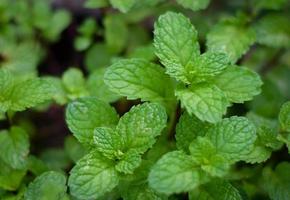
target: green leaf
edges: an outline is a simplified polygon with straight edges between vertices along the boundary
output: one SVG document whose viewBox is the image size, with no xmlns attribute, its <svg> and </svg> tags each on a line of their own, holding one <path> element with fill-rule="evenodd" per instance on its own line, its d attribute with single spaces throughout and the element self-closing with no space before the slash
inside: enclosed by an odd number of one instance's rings
<svg viewBox="0 0 290 200">
<path fill-rule="evenodd" d="M 126 12 L 127 12 L 133 7 L 136 2 L 136 0 L 109 0 L 113 7 L 116 8 L 125 13 Z"/>
<path fill-rule="evenodd" d="M 190 153 L 195 161 L 197 163 L 201 165 L 201 169 L 202 169 L 213 176 L 224 176 L 227 172 L 229 169 L 229 163 L 223 154 L 219 154 L 216 150 L 215 146 L 211 143 L 211 141 L 206 138 L 200 137 L 199 136 L 196 140 L 191 143 L 189 147 Z"/>
<path fill-rule="evenodd" d="M 121 18 L 117 15 L 106 15 L 105 20 L 104 18 L 105 33 L 104 33 L 107 49 L 112 53 L 120 53 L 125 47 L 127 43 L 128 37 L 128 30 L 127 26 L 122 18 Z M 113 0 L 121 2 L 125 1 L 129 1 L 127 0 Z M 136 1 L 134 0 L 128 0 L 131 1 Z"/>
<path fill-rule="evenodd" d="M 62 82 L 65 90 L 66 90 L 68 98 L 70 99 L 74 99 L 85 96 L 88 96 L 88 92 L 86 88 L 84 75 L 83 74 L 81 70 L 77 68 L 70 68 L 63 74 L 62 78 Z"/>
<path fill-rule="evenodd" d="M 78 142 L 76 138 L 72 136 L 69 136 L 65 138 L 64 145 L 64 150 L 65 152 L 72 161 L 76 162 L 86 154 L 86 151 L 82 145 Z"/>
<path fill-rule="evenodd" d="M 72 195 L 80 199 L 96 199 L 100 197 L 106 193 L 110 191 L 118 185 L 119 179 L 118 174 L 114 168 L 114 163 L 96 152 L 91 152 L 81 159 L 77 163 L 73 168 L 70 173 L 68 184 Z"/>
<path fill-rule="evenodd" d="M 44 200 L 51 199 L 60 200 L 64 198 L 66 194 L 67 187 L 66 186 L 66 177 L 62 174 L 58 172 L 53 171 L 49 171 L 44 173 L 37 177 L 34 181 L 30 183 L 24 195 L 24 199 L 27 200 Z"/>
<path fill-rule="evenodd" d="M 7 70 L 3 68 L 0 68 L 0 112 L 6 112 L 9 108 L 11 103 L 7 97 L 11 97 L 10 96 L 13 91 L 14 82 L 14 78 L 10 72 L 10 71 Z"/>
<path fill-rule="evenodd" d="M 162 157 L 157 162 L 151 169 L 148 180 L 149 180 L 149 186 L 155 190 L 161 193 L 167 194 L 167 195 L 175 193 L 186 192 L 191 190 L 198 186 L 200 182 L 200 176 L 197 167 L 196 163 L 193 161 L 191 157 L 180 151 L 174 151 L 166 154 Z"/>
<path fill-rule="evenodd" d="M 199 188 L 192 191 L 189 195 L 189 200 L 197 200 L 195 199 L 202 200 L 242 200 L 244 199 L 237 189 L 228 182 L 224 180 L 218 179 L 214 179 L 210 181 L 210 182 L 200 186 Z"/>
<path fill-rule="evenodd" d="M 96 127 L 111 127 L 116 125 L 118 121 L 118 116 L 115 110 L 110 105 L 99 100 L 94 98 L 86 97 L 87 98 L 82 98 L 72 102 L 68 104 L 66 111 L 66 121 L 70 130 L 78 140 L 82 143 L 86 145 L 92 145 L 93 141 L 93 132 Z"/>
<path fill-rule="evenodd" d="M 286 48 L 290 46 L 290 37 L 289 16 L 281 14 L 269 14 L 264 16 L 259 20 L 257 22 L 255 25 L 255 29 L 257 34 L 257 42 L 264 45 L 277 48 L 284 47 Z"/>
<path fill-rule="evenodd" d="M 209 5 L 210 1 L 211 0 L 177 0 L 177 4 L 178 3 L 183 6 L 183 7 L 188 8 L 194 11 L 196 11 L 204 9 Z"/>
<path fill-rule="evenodd" d="M 1 159 L 8 165 L 15 169 L 24 169 L 26 166 L 27 157 L 29 152 L 29 141 L 27 133 L 22 129 L 14 126 L 15 127 L 11 127 L 10 131 L 1 131 L 0 136 L 0 159 Z"/>
<path fill-rule="evenodd" d="M 245 117 L 240 117 L 234 116 L 232 117 L 223 119 L 222 121 L 209 128 L 208 132 L 206 133 L 206 137 L 210 140 L 215 147 L 217 152 L 224 154 L 227 159 L 231 162 L 239 161 L 253 149 L 253 147 L 256 137 L 257 139 L 255 126 Z"/>
<path fill-rule="evenodd" d="M 161 134 L 161 131 L 165 128 L 167 121 L 167 117 L 165 109 L 161 105 L 153 103 L 144 103 L 144 104 L 136 106 L 130 109 L 130 111 L 123 116 L 120 120 L 117 126 L 116 131 L 120 136 L 125 145 L 125 149 L 135 149 L 138 153 L 143 153 L 155 143 L 155 137 Z"/>
<path fill-rule="evenodd" d="M 86 0 L 85 5 L 83 5 L 87 8 L 100 8 L 108 6 L 109 4 L 108 0 Z"/>
<path fill-rule="evenodd" d="M 285 131 L 290 132 L 290 101 L 289 101 L 285 103 L 284 103 L 281 108 L 280 111 L 279 115 L 279 119 L 280 125 L 282 130 Z"/>
<path fill-rule="evenodd" d="M 219 88 L 214 85 L 206 83 L 199 83 L 201 84 L 192 85 L 187 88 L 177 89 L 175 92 L 176 95 L 181 102 L 181 105 L 186 108 L 186 109 L 189 114 L 193 114 L 202 121 L 205 121 L 209 122 L 214 123 L 221 120 L 223 115 L 226 113 L 227 106 L 229 105 L 227 100 L 223 92 Z"/>
<path fill-rule="evenodd" d="M 287 0 L 253 0 L 252 3 L 254 8 L 258 11 L 264 9 L 270 10 L 268 9 L 275 10 L 279 10 L 283 8 L 287 3 Z"/>
<path fill-rule="evenodd" d="M 110 90 L 120 95 L 125 96 L 129 99 L 136 99 L 141 98 L 142 101 L 148 101 L 165 103 L 176 100 L 173 95 L 173 84 L 169 77 L 165 74 L 163 69 L 159 66 L 155 64 L 149 62 L 143 59 L 128 59 L 118 61 L 108 68 L 104 76 L 104 80 Z"/>
<path fill-rule="evenodd" d="M 123 155 L 121 159 L 117 164 L 115 167 L 117 171 L 122 172 L 126 174 L 132 174 L 137 167 L 140 166 L 142 160 L 140 154 L 138 152 L 133 149 L 133 150 L 126 152 L 125 155 Z"/>
<path fill-rule="evenodd" d="M 114 92 L 110 91 L 108 87 L 104 82 L 104 76 L 106 69 L 107 68 L 98 68 L 89 75 L 87 82 L 87 87 L 90 94 L 90 95 L 106 102 L 114 102 L 120 98 L 119 95 L 115 94 Z"/>
<path fill-rule="evenodd" d="M 253 97 L 261 93 L 261 87 L 263 83 L 262 82 L 258 74 L 248 69 L 243 67 L 234 66 L 230 66 L 226 69 L 220 74 L 215 77 L 213 83 L 224 92 L 227 98 L 230 102 L 237 103 L 243 103 L 244 101 L 248 101 L 253 99 Z"/>
<path fill-rule="evenodd" d="M 288 173 L 290 169 L 290 163 L 288 162 L 282 162 L 277 165 L 277 166 L 274 171 L 267 167 L 263 170 L 263 183 L 265 190 L 269 195 L 271 199 L 276 200 L 288 200 L 290 195 L 290 189 L 289 191 L 290 185 L 290 174 Z"/>
<path fill-rule="evenodd" d="M 93 138 L 94 142 L 94 147 L 97 151 L 101 153 L 106 157 L 110 159 L 113 159 L 118 156 L 119 152 L 121 149 L 123 144 L 122 143 L 122 139 L 113 129 L 104 127 L 98 127 L 94 130 L 94 134 Z"/>
<path fill-rule="evenodd" d="M 254 146 L 252 150 L 248 154 L 244 156 L 243 161 L 247 162 L 248 163 L 254 164 L 255 163 L 260 163 L 264 162 L 270 158 L 271 157 L 272 149 L 264 146 L 260 144 L 254 144 Z"/>
<path fill-rule="evenodd" d="M 196 82 L 200 82 L 205 81 L 223 72 L 228 65 L 228 60 L 226 55 L 222 53 L 207 52 L 201 55 L 202 56 L 197 57 L 194 63 L 194 68 L 189 72 L 190 74 L 190 78 L 191 82 L 195 83 Z"/>
<path fill-rule="evenodd" d="M 200 55 L 197 32 L 191 23 L 190 20 L 183 15 L 179 13 L 168 12 L 165 14 L 160 16 L 158 20 L 155 24 L 154 33 L 154 45 L 156 50 L 156 54 L 159 58 L 161 62 L 166 68 L 166 73 L 180 81 L 187 83 L 189 83 L 188 77 L 188 72 L 192 69 L 194 60 Z"/>
<path fill-rule="evenodd" d="M 188 148 L 191 142 L 197 138 L 199 136 L 204 136 L 206 132 L 209 127 L 209 124 L 201 121 L 194 116 L 190 116 L 187 112 L 184 112 L 180 118 L 176 127 L 176 135 L 175 133 L 176 144 L 177 148 L 186 152 L 190 152 Z"/>
<path fill-rule="evenodd" d="M 217 53 L 218 52 L 224 53 L 228 56 L 231 63 L 235 63 L 241 56 L 247 52 L 250 47 L 255 41 L 255 31 L 250 28 L 244 27 L 243 25 L 231 23 L 227 23 L 223 22 L 218 24 L 211 29 L 207 36 L 207 40 L 206 44 L 209 51 Z"/>
<path fill-rule="evenodd" d="M 22 180 L 26 173 L 26 170 L 15 170 L 10 167 L 6 164 L 0 160 L 0 169 L 1 167 L 0 174 L 0 188 L 2 188 L 5 190 L 13 191 L 17 190 L 17 189 L 21 183 Z"/>
</svg>

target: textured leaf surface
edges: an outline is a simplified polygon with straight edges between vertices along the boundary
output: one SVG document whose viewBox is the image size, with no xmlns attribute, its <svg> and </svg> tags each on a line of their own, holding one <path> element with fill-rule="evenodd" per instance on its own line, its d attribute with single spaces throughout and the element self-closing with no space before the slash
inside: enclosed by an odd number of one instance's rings
<svg viewBox="0 0 290 200">
<path fill-rule="evenodd" d="M 192 9 L 193 11 L 202 10 L 200 9 L 205 9 L 208 5 L 210 2 L 210 0 L 177 0 L 177 2 L 181 5 L 186 8 Z"/>
<path fill-rule="evenodd" d="M 197 138 L 199 136 L 204 136 L 209 126 L 209 124 L 201 121 L 194 116 L 190 116 L 187 112 L 184 112 L 182 116 L 179 119 L 179 121 L 176 127 L 176 132 L 175 136 L 177 148 L 186 152 L 190 152 L 188 148 L 191 142 Z"/>
<path fill-rule="evenodd" d="M 238 117 L 234 116 L 234 117 L 224 119 L 210 128 L 209 129 L 206 135 L 210 140 L 213 144 L 218 152 L 224 154 L 229 160 L 231 162 L 239 161 L 253 149 L 253 145 L 257 137 L 256 135 L 256 131 L 255 127 L 247 118 L 243 117 Z"/>
<path fill-rule="evenodd" d="M 145 103 L 134 107 L 127 113 L 121 118 L 117 126 L 116 130 L 126 145 L 125 144 L 126 149 L 135 149 L 138 153 L 143 153 L 155 143 L 155 137 L 161 134 L 161 132 L 166 125 L 167 119 L 166 111 L 160 104 L 150 103 Z"/>
<path fill-rule="evenodd" d="M 262 92 L 261 91 L 262 82 L 258 74 L 248 69 L 243 67 L 233 66 L 229 66 L 226 70 L 214 78 L 214 84 L 224 92 L 228 100 L 235 103 L 243 103 L 244 101 L 248 101 L 252 99 L 255 96 Z"/>
<path fill-rule="evenodd" d="M 193 114 L 202 121 L 206 121 L 214 123 L 222 119 L 222 116 L 226 113 L 226 109 L 228 105 L 227 99 L 222 91 L 214 85 L 205 83 L 200 83 L 202 84 L 193 85 L 183 89 L 177 89 L 175 93 L 178 98 L 181 102 L 181 105 L 184 106 L 189 114 Z"/>
<path fill-rule="evenodd" d="M 81 159 L 77 163 L 73 168 L 70 173 L 68 184 L 72 195 L 80 199 L 95 199 L 100 197 L 106 193 L 112 190 L 119 182 L 119 178 L 117 173 L 114 168 L 114 164 L 109 160 L 104 157 L 100 154 L 96 152 L 91 152 Z"/>
<path fill-rule="evenodd" d="M 192 156 L 196 163 L 200 164 L 202 169 L 207 172 L 213 176 L 221 176 L 225 175 L 229 168 L 229 164 L 225 157 L 224 158 L 223 154 L 219 154 L 213 144 L 207 138 L 199 137 L 196 140 L 191 143 L 189 149 Z"/>
<path fill-rule="evenodd" d="M 285 131 L 290 132 L 290 101 L 287 101 L 289 102 L 284 103 L 281 108 L 280 110 L 279 117 L 279 121 L 280 123 L 281 129 Z"/>
<path fill-rule="evenodd" d="M 129 59 L 125 60 L 121 60 L 115 63 L 110 67 L 108 69 L 105 74 L 104 79 L 110 90 L 120 95 L 125 96 L 129 99 L 136 99 L 140 98 L 142 101 L 165 102 L 174 100 L 173 89 L 173 84 L 169 77 L 165 74 L 163 68 L 155 64 L 149 62 L 143 59 Z"/>
<path fill-rule="evenodd" d="M 180 151 L 174 151 L 164 155 L 161 159 L 160 158 L 152 168 L 149 175 L 149 185 L 155 190 L 162 193 L 169 194 L 175 193 L 186 192 L 191 190 L 196 187 L 199 183 L 199 174 L 196 168 L 196 165 L 191 158 L 191 157 Z"/>
<path fill-rule="evenodd" d="M 136 2 L 136 0 L 110 0 L 110 2 L 114 8 L 116 8 L 123 12 L 128 12 Z"/>
<path fill-rule="evenodd" d="M 118 121 L 118 116 L 115 110 L 108 104 L 95 98 L 91 98 L 87 97 L 88 98 L 82 98 L 72 102 L 68 104 L 66 111 L 66 121 L 70 130 L 78 140 L 82 143 L 89 145 L 93 144 L 93 132 L 96 127 L 111 127 L 116 125 Z"/>
<path fill-rule="evenodd" d="M 18 127 L 12 127 L 9 132 L 7 131 L 1 131 L 0 134 L 0 158 L 8 165 L 15 169 L 24 169 L 26 165 L 26 159 L 28 155 L 29 151 L 29 141 L 27 133 L 22 129 Z"/>
<path fill-rule="evenodd" d="M 224 180 L 218 179 L 214 179 L 208 183 L 201 186 L 196 190 L 191 191 L 189 196 L 190 196 L 189 200 L 197 200 L 195 199 L 202 200 L 243 200 L 243 198 L 239 191 L 228 182 Z"/>
<path fill-rule="evenodd" d="M 227 23 L 220 23 L 213 28 L 211 30 L 207 36 L 207 42 L 206 44 L 209 51 L 215 52 L 219 52 L 224 53 L 229 56 L 229 61 L 230 59 L 231 63 L 235 63 L 243 54 L 247 52 L 249 48 L 255 41 L 255 33 L 252 29 L 244 27 L 240 25 L 233 24 Z"/>
<path fill-rule="evenodd" d="M 117 171 L 122 172 L 126 174 L 132 174 L 137 167 L 141 164 L 142 158 L 141 160 L 141 155 L 136 151 L 133 148 L 133 150 L 126 152 L 126 154 L 122 156 L 121 160 L 119 161 L 115 167 Z"/>
<path fill-rule="evenodd" d="M 25 193 L 24 198 L 26 200 L 45 200 L 49 199 L 62 200 L 64 197 L 66 193 L 67 188 L 66 185 L 66 177 L 62 174 L 58 172 L 53 171 L 49 171 L 44 173 L 37 177 L 34 181 L 30 183 Z"/>
<path fill-rule="evenodd" d="M 200 54 L 199 50 L 199 46 L 197 37 L 197 33 L 195 29 L 192 25 L 188 18 L 181 14 L 171 12 L 167 12 L 166 14 L 160 16 L 158 20 L 155 24 L 154 37 L 154 44 L 156 51 L 157 56 L 158 56 L 162 63 L 166 68 L 166 73 L 180 81 L 187 83 L 189 83 L 187 76 L 188 72 L 192 68 L 194 59 Z"/>
</svg>

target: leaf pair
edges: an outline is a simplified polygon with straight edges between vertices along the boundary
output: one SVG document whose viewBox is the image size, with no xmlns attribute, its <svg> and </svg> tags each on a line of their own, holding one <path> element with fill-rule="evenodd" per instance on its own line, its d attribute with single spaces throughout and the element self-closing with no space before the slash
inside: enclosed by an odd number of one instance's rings
<svg viewBox="0 0 290 200">
<path fill-rule="evenodd" d="M 19 80 L 14 77 L 9 71 L 4 69 L 0 69 L 0 112 L 15 111 L 22 111 L 28 108 L 34 107 L 51 99 L 54 89 L 51 84 L 47 81 L 41 78 L 34 78 L 26 80 Z"/>
<path fill-rule="evenodd" d="M 251 151 L 256 140 L 256 129 L 252 123 L 244 117 L 233 117 L 229 118 L 226 118 L 216 124 L 208 126 L 204 125 L 205 128 L 194 129 L 194 132 L 182 132 L 189 130 L 184 128 L 187 121 L 179 121 L 184 125 L 178 125 L 177 133 L 176 137 L 178 146 L 180 150 L 167 153 L 154 165 L 149 175 L 149 185 L 154 189 L 161 193 L 170 194 L 174 193 L 187 192 L 204 183 L 208 182 L 212 176 L 217 177 L 224 176 L 228 171 L 230 165 L 238 161 L 243 160 L 246 155 Z M 187 141 L 191 141 L 188 148 L 182 145 L 183 142 L 190 143 Z M 188 115 L 181 118 L 181 120 L 188 120 L 189 115 Z M 197 122 L 193 124 L 203 125 Z M 186 154 L 188 151 L 190 155 Z"/>
<path fill-rule="evenodd" d="M 121 174 L 130 174 L 141 164 L 141 155 L 149 149 L 155 142 L 155 137 L 158 136 L 166 125 L 167 118 L 165 110 L 162 106 L 152 103 L 146 103 L 133 107 L 129 112 L 122 116 L 117 125 L 118 117 L 114 109 L 99 100 L 92 98 L 83 98 L 69 104 L 66 115 L 68 125 L 70 129 L 82 144 L 92 151 L 77 162 L 76 166 L 72 170 L 69 179 L 69 184 L 72 194 L 77 197 L 86 199 L 97 198 L 103 195 L 118 185 Z"/>
</svg>

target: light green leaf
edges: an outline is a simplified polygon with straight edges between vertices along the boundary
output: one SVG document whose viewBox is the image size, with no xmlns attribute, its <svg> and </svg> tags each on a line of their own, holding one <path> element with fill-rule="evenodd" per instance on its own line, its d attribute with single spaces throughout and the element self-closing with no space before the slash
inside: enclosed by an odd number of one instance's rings
<svg viewBox="0 0 290 200">
<path fill-rule="evenodd" d="M 136 99 L 141 98 L 142 101 L 148 101 L 165 103 L 176 100 L 173 94 L 173 84 L 169 77 L 165 74 L 163 69 L 159 66 L 155 64 L 149 62 L 143 59 L 128 59 L 118 61 L 108 68 L 104 76 L 104 80 L 110 90 L 120 95 L 125 96 L 129 99 Z"/>
<path fill-rule="evenodd" d="M 180 81 L 187 83 L 189 83 L 188 77 L 188 72 L 192 69 L 194 60 L 200 55 L 197 32 L 191 23 L 190 20 L 183 15 L 179 13 L 168 12 L 165 14 L 160 16 L 158 20 L 155 24 L 154 35 L 154 45 L 156 49 L 156 54 L 159 58 L 161 62 L 166 68 L 166 73 Z"/>
<path fill-rule="evenodd" d="M 198 186 L 200 182 L 200 176 L 197 167 L 196 163 L 193 161 L 191 157 L 180 151 L 174 151 L 166 154 L 162 157 L 157 162 L 151 169 L 148 180 L 149 180 L 149 186 L 155 190 L 161 193 L 167 194 L 167 195 L 175 193 L 186 192 L 191 190 Z"/>
<path fill-rule="evenodd" d="M 110 2 L 114 8 L 116 8 L 123 12 L 127 12 L 133 7 L 136 2 L 136 0 L 110 0 Z"/>
<path fill-rule="evenodd" d="M 50 199 L 61 200 L 65 197 L 67 188 L 66 185 L 66 177 L 62 174 L 58 172 L 53 171 L 49 171 L 44 173 L 37 177 L 34 181 L 30 183 L 24 195 L 24 200 L 46 200 Z"/>
<path fill-rule="evenodd" d="M 9 98 L 12 92 L 13 92 L 14 80 L 13 76 L 12 75 L 8 70 L 1 68 L 0 69 L 0 112 L 5 112 L 9 109 L 11 102 L 10 103 L 8 96 Z"/>
<path fill-rule="evenodd" d="M 135 149 L 138 153 L 143 153 L 155 143 L 155 137 L 161 134 L 161 131 L 166 127 L 167 117 L 165 109 L 161 105 L 153 103 L 145 103 L 141 105 L 135 106 L 127 113 L 121 118 L 117 126 L 116 131 L 120 136 L 126 145 L 125 146 L 126 149 Z"/>
<path fill-rule="evenodd" d="M 201 170 L 202 169 L 213 176 L 224 176 L 227 172 L 229 169 L 229 163 L 223 154 L 219 154 L 213 144 L 207 138 L 199 137 L 191 143 L 189 147 L 190 153 L 195 161 L 197 163 L 201 166 Z"/>
<path fill-rule="evenodd" d="M 68 104 L 66 111 L 66 121 L 70 130 L 78 140 L 82 143 L 86 145 L 92 145 L 93 141 L 93 132 L 96 127 L 111 127 L 116 125 L 118 121 L 118 116 L 116 112 L 113 107 L 108 104 L 101 101 L 95 98 L 85 97 L 87 98 L 82 98 L 72 102 Z"/>
<path fill-rule="evenodd" d="M 114 163 L 104 157 L 100 154 L 96 152 L 91 152 L 81 159 L 77 163 L 73 168 L 70 173 L 68 184 L 72 195 L 80 199 L 97 199 L 117 186 L 119 179 L 118 174 L 114 168 Z"/>
<path fill-rule="evenodd" d="M 227 159 L 231 162 L 239 161 L 253 149 L 253 147 L 256 137 L 257 139 L 255 126 L 245 117 L 240 117 L 234 116 L 232 117 L 223 119 L 222 121 L 209 128 L 209 129 L 206 135 L 215 147 L 217 152 L 224 154 Z"/>
<path fill-rule="evenodd" d="M 88 96 L 88 92 L 86 88 L 84 75 L 83 74 L 81 70 L 77 68 L 70 68 L 63 74 L 62 78 L 62 82 L 65 90 L 66 90 L 67 94 L 70 99 L 74 99 L 85 96 Z"/>
<path fill-rule="evenodd" d="M 290 176 L 289 172 L 290 168 L 290 163 L 288 162 L 283 162 L 278 164 L 274 171 L 268 167 L 266 167 L 263 171 L 263 183 L 265 190 L 269 195 L 271 199 L 276 200 L 288 200 L 290 195 L 290 189 L 289 191 L 290 185 Z"/>
<path fill-rule="evenodd" d="M 133 150 L 126 152 L 125 155 L 123 155 L 120 161 L 118 161 L 117 165 L 115 167 L 117 171 L 122 172 L 126 174 L 132 174 L 137 167 L 140 166 L 142 160 L 140 154 L 136 151 L 133 148 Z"/>
<path fill-rule="evenodd" d="M 285 103 L 284 103 L 281 108 L 280 111 L 279 115 L 279 119 L 280 125 L 282 130 L 285 131 L 290 132 L 290 101 L 289 101 Z"/>
<path fill-rule="evenodd" d="M 223 115 L 226 113 L 226 109 L 229 104 L 223 92 L 219 88 L 214 85 L 205 83 L 199 83 L 201 84 L 192 85 L 187 88 L 177 89 L 175 93 L 177 97 L 181 101 L 181 105 L 186 108 L 186 109 L 189 114 L 193 114 L 202 121 L 206 121 L 209 122 L 214 123 L 221 120 Z"/>
<path fill-rule="evenodd" d="M 219 179 L 214 179 L 209 182 L 209 183 L 202 185 L 197 189 L 190 192 L 189 196 L 189 200 L 238 200 L 243 200 L 243 198 L 239 191 L 227 181 Z"/>
<path fill-rule="evenodd" d="M 177 0 L 177 4 L 178 3 L 184 7 L 186 8 L 193 9 L 191 10 L 196 11 L 204 9 L 209 5 L 210 1 L 211 0 Z"/>
<path fill-rule="evenodd" d="M 264 16 L 259 20 L 257 22 L 255 25 L 255 29 L 257 34 L 257 42 L 271 47 L 275 47 L 277 48 L 284 47 L 286 48 L 290 46 L 290 31 L 289 20 L 289 16 L 281 14 L 269 14 Z"/>
<path fill-rule="evenodd" d="M 260 144 L 254 144 L 254 146 L 250 153 L 244 156 L 243 161 L 247 162 L 248 163 L 254 164 L 255 163 L 260 163 L 264 162 L 270 158 L 271 157 L 272 149 L 264 146 Z"/>
<path fill-rule="evenodd" d="M 87 87 L 90 94 L 90 95 L 106 102 L 114 102 L 120 98 L 119 95 L 115 94 L 114 92 L 110 91 L 108 87 L 104 82 L 104 76 L 106 69 L 107 68 L 98 68 L 89 75 L 87 82 Z"/>
<path fill-rule="evenodd" d="M 194 116 L 190 116 L 187 112 L 184 112 L 180 118 L 178 123 L 176 127 L 176 135 L 175 133 L 176 144 L 177 148 L 186 152 L 190 152 L 188 148 L 191 142 L 197 138 L 199 136 L 204 136 L 206 132 L 209 127 L 209 124 L 201 121 Z"/>
<path fill-rule="evenodd" d="M 128 30 L 127 26 L 122 18 L 121 18 L 117 15 L 106 15 L 105 20 L 104 18 L 105 33 L 104 33 L 107 49 L 112 53 L 120 53 L 125 47 L 127 43 L 128 37 Z M 129 1 L 127 0 L 113 0 L 121 2 L 125 1 Z M 131 1 L 136 1 L 134 0 L 128 0 Z"/>
<path fill-rule="evenodd" d="M 224 53 L 228 56 L 231 63 L 235 63 L 241 56 L 247 52 L 250 47 L 255 41 L 255 31 L 250 28 L 245 27 L 242 25 L 231 23 L 220 23 L 213 27 L 207 36 L 207 42 L 206 44 L 209 51 L 217 53 L 218 52 Z"/>
<path fill-rule="evenodd" d="M 119 154 L 123 154 L 124 153 L 120 152 L 122 148 L 122 139 L 113 129 L 104 127 L 98 127 L 94 130 L 94 134 L 93 138 L 94 142 L 94 147 L 97 151 L 101 152 L 104 156 L 110 159 L 114 159 L 114 158 L 119 156 Z"/>
<path fill-rule="evenodd" d="M 243 67 L 234 66 L 230 66 L 226 69 L 220 74 L 215 77 L 213 83 L 224 92 L 227 98 L 230 102 L 238 103 L 242 103 L 246 101 L 252 100 L 254 96 L 258 95 L 261 91 L 262 82 L 258 74 L 248 69 Z"/>
<path fill-rule="evenodd" d="M 10 131 L 1 131 L 0 136 L 0 159 L 1 159 L 8 165 L 15 169 L 24 169 L 26 166 L 26 161 L 29 151 L 29 141 L 27 133 L 22 129 L 18 127 L 11 127 Z"/>
<path fill-rule="evenodd" d="M 222 53 L 207 52 L 201 55 L 202 56 L 197 57 L 194 63 L 194 68 L 189 72 L 190 74 L 190 80 L 192 83 L 205 81 L 223 72 L 228 65 L 228 60 L 226 55 Z"/>
</svg>

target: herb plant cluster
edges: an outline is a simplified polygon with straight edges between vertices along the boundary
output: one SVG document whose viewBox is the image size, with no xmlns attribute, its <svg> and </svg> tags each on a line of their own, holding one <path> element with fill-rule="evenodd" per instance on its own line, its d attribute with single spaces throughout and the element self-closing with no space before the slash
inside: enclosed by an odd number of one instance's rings
<svg viewBox="0 0 290 200">
<path fill-rule="evenodd" d="M 176 200 L 180 199 L 199 200 L 238 200 L 255 199 L 290 200 L 290 30 L 289 15 L 290 3 L 286 0 L 255 0 L 251 1 L 227 0 L 177 0 L 173 1 L 159 0 L 87 0 L 76 8 L 61 1 L 31 0 L 14 1 L 0 0 L 0 199 L 7 200 L 154 200 Z"/>
</svg>

